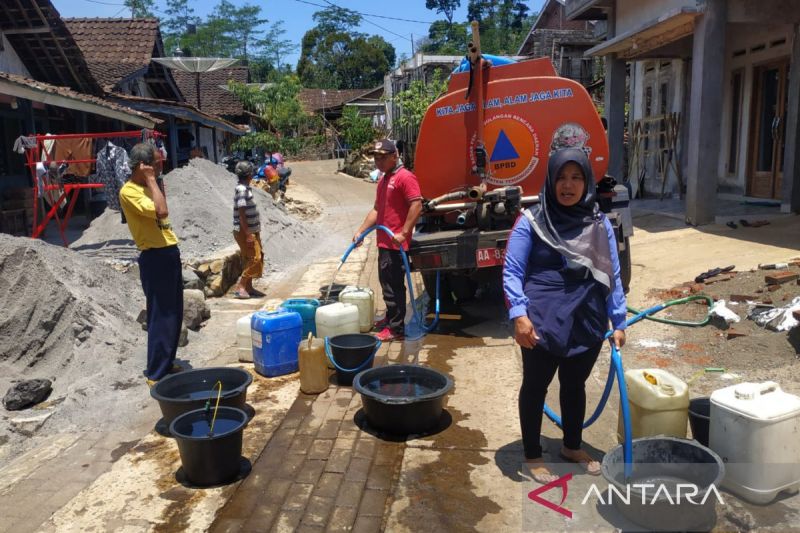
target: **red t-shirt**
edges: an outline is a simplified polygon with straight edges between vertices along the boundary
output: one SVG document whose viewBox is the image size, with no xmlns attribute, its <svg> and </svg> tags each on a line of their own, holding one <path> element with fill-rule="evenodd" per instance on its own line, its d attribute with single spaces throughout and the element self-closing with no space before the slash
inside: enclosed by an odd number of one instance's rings
<svg viewBox="0 0 800 533">
<path fill-rule="evenodd" d="M 418 181 L 415 175 L 402 166 L 393 172 L 385 174 L 377 185 L 375 208 L 377 212 L 377 224 L 386 226 L 395 233 L 401 232 L 407 217 L 411 202 L 422 198 Z M 385 232 L 378 230 L 377 245 L 381 248 L 399 250 L 399 248 Z M 408 251 L 410 238 L 404 242 L 404 249 Z"/>
</svg>

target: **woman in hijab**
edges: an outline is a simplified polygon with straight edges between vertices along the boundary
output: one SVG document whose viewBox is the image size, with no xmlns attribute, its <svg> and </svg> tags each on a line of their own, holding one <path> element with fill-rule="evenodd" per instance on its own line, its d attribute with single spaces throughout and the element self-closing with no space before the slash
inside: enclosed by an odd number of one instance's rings
<svg viewBox="0 0 800 533">
<path fill-rule="evenodd" d="M 560 454 L 563 458 L 581 465 L 589 475 L 600 474 L 600 464 L 581 448 L 586 399 L 584 384 L 597 360 L 610 320 L 615 344 L 621 348 L 625 341 L 626 304 L 622 286 L 615 238 L 611 224 L 596 204 L 595 181 L 587 155 L 578 148 L 566 148 L 553 153 L 549 160 L 547 177 L 540 195 L 540 203 L 523 213 L 516 222 L 507 245 L 503 275 L 504 289 L 510 319 L 514 322 L 515 340 L 522 347 L 523 379 L 519 395 L 519 412 L 526 464 L 535 481 L 545 484 L 558 479 L 544 464 L 540 439 L 543 409 L 548 386 L 558 370 L 563 437 Z"/>
</svg>

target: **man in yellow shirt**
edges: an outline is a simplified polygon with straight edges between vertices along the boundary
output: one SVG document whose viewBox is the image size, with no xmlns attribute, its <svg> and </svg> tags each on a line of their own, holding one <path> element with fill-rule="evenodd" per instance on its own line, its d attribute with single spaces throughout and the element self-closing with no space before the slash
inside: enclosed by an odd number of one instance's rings
<svg viewBox="0 0 800 533">
<path fill-rule="evenodd" d="M 128 160 L 133 174 L 119 192 L 120 203 L 133 238 L 140 251 L 138 262 L 142 286 L 146 297 L 148 342 L 147 351 L 147 367 L 144 374 L 150 383 L 157 381 L 173 370 L 183 317 L 183 296 L 182 269 L 178 241 L 171 227 L 165 193 L 159 179 L 163 169 L 161 155 L 155 146 L 141 142 L 131 149 Z"/>
</svg>

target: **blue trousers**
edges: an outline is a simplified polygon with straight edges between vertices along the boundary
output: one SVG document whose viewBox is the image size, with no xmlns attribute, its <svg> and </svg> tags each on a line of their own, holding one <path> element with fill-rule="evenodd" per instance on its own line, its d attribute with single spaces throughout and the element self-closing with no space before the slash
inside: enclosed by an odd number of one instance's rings
<svg viewBox="0 0 800 533">
<path fill-rule="evenodd" d="M 147 351 L 147 367 L 144 373 L 148 379 L 158 380 L 168 374 L 174 362 L 178 346 L 183 316 L 183 294 L 182 271 L 179 248 L 175 245 L 162 248 L 151 249 L 142 251 L 138 259 L 140 278 L 146 299 L 147 327 L 148 334 Z"/>
</svg>

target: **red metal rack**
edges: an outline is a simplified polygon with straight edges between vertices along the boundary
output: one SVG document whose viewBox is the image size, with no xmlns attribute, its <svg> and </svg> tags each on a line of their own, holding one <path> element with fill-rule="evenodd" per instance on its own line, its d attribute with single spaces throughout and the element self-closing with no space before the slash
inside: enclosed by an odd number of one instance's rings
<svg viewBox="0 0 800 533">
<path fill-rule="evenodd" d="M 36 144 L 26 149 L 26 164 L 30 169 L 33 180 L 33 209 L 32 238 L 39 238 L 42 234 L 50 221 L 55 218 L 64 246 L 69 246 L 65 234 L 68 222 L 71 217 L 80 192 L 84 189 L 99 189 L 105 185 L 98 183 L 78 183 L 56 184 L 50 183 L 48 173 L 43 174 L 42 181 L 43 186 L 40 190 L 36 169 L 37 162 L 47 166 L 54 160 L 49 158 L 48 152 L 44 149 L 43 142 L 72 139 L 105 139 L 126 138 L 157 139 L 164 136 L 160 132 L 149 130 L 115 132 L 49 135 L 32 135 L 28 137 L 36 140 Z M 39 211 L 41 194 L 52 191 L 61 191 L 59 195 L 41 221 Z M 94 163 L 97 159 L 82 159 L 80 160 L 60 160 L 56 163 L 76 164 L 81 163 Z M 62 221 L 58 214 L 58 207 L 69 198 L 67 210 Z M 44 161 L 40 159 L 42 151 L 48 155 Z"/>
</svg>

